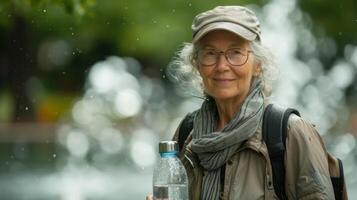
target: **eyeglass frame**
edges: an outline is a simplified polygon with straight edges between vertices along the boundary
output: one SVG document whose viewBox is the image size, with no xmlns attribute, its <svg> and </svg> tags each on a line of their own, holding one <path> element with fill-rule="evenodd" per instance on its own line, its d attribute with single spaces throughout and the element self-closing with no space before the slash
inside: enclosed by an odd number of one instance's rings
<svg viewBox="0 0 357 200">
<path fill-rule="evenodd" d="M 242 64 L 236 65 L 232 64 L 229 60 L 227 54 L 228 51 L 233 49 L 237 49 L 242 50 L 239 48 L 230 48 L 224 51 L 219 51 L 213 48 L 209 50 L 213 50 L 216 54 L 216 62 L 212 64 L 208 65 L 203 64 L 199 61 L 198 56 L 199 51 L 205 49 L 200 49 L 196 50 L 195 55 L 194 57 L 197 62 L 206 67 L 209 67 L 215 65 L 219 60 L 222 54 L 223 54 L 227 62 L 231 65 L 237 67 L 241 66 L 247 63 L 247 62 L 249 58 L 249 53 L 251 53 L 254 51 L 250 49 L 245 50 L 244 48 L 244 52 L 246 50 L 246 54 L 243 54 L 243 52 L 241 52 L 244 57 L 245 55 L 246 59 Z"/>
</svg>

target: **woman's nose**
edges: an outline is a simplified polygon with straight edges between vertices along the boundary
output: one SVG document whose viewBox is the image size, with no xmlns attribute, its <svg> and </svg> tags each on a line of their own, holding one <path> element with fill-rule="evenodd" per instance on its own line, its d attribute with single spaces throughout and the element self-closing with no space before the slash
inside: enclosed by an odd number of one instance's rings
<svg viewBox="0 0 357 200">
<path fill-rule="evenodd" d="M 230 67 L 230 65 L 227 59 L 224 54 L 221 53 L 217 58 L 218 59 L 216 65 L 216 69 L 220 71 L 224 71 L 229 69 Z"/>
</svg>

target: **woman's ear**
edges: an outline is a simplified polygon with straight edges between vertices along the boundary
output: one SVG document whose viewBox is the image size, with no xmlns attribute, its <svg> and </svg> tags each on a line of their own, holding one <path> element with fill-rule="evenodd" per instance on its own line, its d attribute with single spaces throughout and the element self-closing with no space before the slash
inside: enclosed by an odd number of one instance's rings
<svg viewBox="0 0 357 200">
<path fill-rule="evenodd" d="M 253 76 L 256 77 L 261 75 L 262 71 L 261 63 L 256 63 L 254 67 Z"/>
</svg>

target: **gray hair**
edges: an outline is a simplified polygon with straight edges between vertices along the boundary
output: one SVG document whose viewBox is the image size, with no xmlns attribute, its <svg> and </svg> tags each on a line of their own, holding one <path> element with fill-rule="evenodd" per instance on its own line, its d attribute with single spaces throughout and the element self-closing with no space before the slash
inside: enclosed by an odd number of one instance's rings
<svg viewBox="0 0 357 200">
<path fill-rule="evenodd" d="M 194 44 L 190 43 L 184 43 L 182 47 L 176 54 L 171 62 L 168 66 L 167 71 L 168 76 L 182 87 L 184 91 L 192 95 L 201 97 L 205 97 L 202 79 L 198 71 L 196 62 L 194 58 L 197 48 Z M 255 61 L 261 64 L 262 70 L 262 74 L 258 78 L 262 79 L 263 85 L 263 92 L 265 97 L 270 97 L 272 90 L 272 81 L 276 79 L 278 75 L 278 70 L 274 60 L 274 58 L 270 50 L 257 41 L 254 41 L 250 43 L 254 56 Z"/>
</svg>

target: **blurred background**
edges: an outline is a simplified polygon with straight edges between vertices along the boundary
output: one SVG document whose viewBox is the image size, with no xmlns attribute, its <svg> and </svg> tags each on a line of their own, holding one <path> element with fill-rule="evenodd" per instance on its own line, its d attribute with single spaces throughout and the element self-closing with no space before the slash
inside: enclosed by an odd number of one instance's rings
<svg viewBox="0 0 357 200">
<path fill-rule="evenodd" d="M 216 1 L 172 0 L 168 1 L 150 0 L 143 1 L 117 0 L 2 0 L 0 4 L 0 199 L 50 199 L 73 200 L 100 199 L 144 199 L 147 193 L 151 192 L 152 169 L 157 159 L 157 141 L 170 139 L 183 116 L 187 113 L 199 107 L 201 100 L 184 91 L 166 75 L 166 68 L 181 45 L 191 40 L 190 28 L 193 17 L 200 12 L 221 5 L 247 5 L 256 12 L 262 24 L 263 43 L 273 51 L 280 68 L 280 77 L 275 81 L 272 101 L 287 106 L 298 108 L 304 117 L 316 125 L 329 150 L 343 161 L 350 199 L 357 199 L 357 178 L 353 173 L 357 168 L 356 136 L 357 130 L 357 2 L 353 0 L 333 1 L 303 0 L 234 0 Z"/>
</svg>

